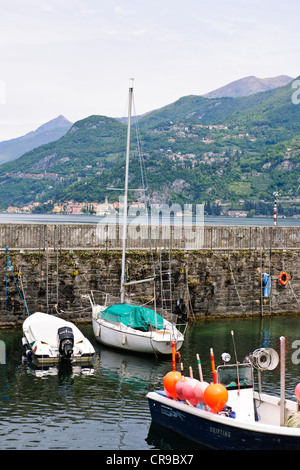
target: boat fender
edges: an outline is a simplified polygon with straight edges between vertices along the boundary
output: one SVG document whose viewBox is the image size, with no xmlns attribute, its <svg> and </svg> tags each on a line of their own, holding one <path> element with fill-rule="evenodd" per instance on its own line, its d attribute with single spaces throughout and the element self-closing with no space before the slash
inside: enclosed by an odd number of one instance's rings
<svg viewBox="0 0 300 470">
<path fill-rule="evenodd" d="M 96 333 L 96 337 L 100 337 L 100 333 L 101 329 L 100 324 L 97 328 Z"/>
<path fill-rule="evenodd" d="M 122 337 L 122 345 L 125 345 L 127 341 L 127 337 L 126 334 L 123 334 Z"/>
<path fill-rule="evenodd" d="M 286 286 L 289 280 L 289 277 L 287 273 L 285 272 L 281 272 L 278 278 L 278 280 L 280 284 L 280 285 L 285 286 Z"/>
<path fill-rule="evenodd" d="M 28 343 L 25 337 L 23 337 L 22 340 L 22 345 L 25 350 L 25 351 L 29 348 Z"/>
<path fill-rule="evenodd" d="M 32 352 L 29 348 L 26 352 L 26 356 L 29 363 L 30 362 L 32 361 Z"/>
<path fill-rule="evenodd" d="M 29 362 L 33 361 L 32 360 L 32 350 L 31 350 L 25 337 L 22 338 L 22 343 L 24 351 L 23 355 L 28 361 Z"/>
</svg>

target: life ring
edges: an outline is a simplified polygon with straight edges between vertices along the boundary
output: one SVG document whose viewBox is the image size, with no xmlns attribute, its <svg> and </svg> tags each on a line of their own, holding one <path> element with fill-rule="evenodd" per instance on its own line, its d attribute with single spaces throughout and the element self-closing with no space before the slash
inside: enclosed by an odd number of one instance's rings
<svg viewBox="0 0 300 470">
<path fill-rule="evenodd" d="M 288 274 L 285 272 L 281 272 L 278 278 L 279 283 L 283 286 L 287 285 L 289 278 Z"/>
</svg>

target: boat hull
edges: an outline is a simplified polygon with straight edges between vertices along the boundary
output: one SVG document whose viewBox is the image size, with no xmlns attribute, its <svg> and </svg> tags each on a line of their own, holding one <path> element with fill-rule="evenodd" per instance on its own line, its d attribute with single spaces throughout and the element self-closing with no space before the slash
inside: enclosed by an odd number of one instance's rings
<svg viewBox="0 0 300 470">
<path fill-rule="evenodd" d="M 300 429 L 277 426 L 259 424 L 259 422 L 245 424 L 232 418 L 222 416 L 198 408 L 192 407 L 182 402 L 173 400 L 168 398 L 159 392 L 150 392 L 147 396 L 152 419 L 156 423 L 198 444 L 200 448 L 206 448 L 222 450 L 293 450 L 300 449 Z"/>
<path fill-rule="evenodd" d="M 123 350 L 147 354 L 171 354 L 172 350 L 172 338 L 169 332 L 164 331 L 152 332 L 147 332 L 139 331 L 118 323 L 116 324 L 102 320 L 93 318 L 93 329 L 96 340 L 100 343 L 107 346 Z M 177 338 L 175 341 L 175 350 L 178 351 L 182 346 L 184 339 L 183 335 L 177 330 Z"/>
<path fill-rule="evenodd" d="M 59 364 L 62 362 L 62 358 L 59 354 L 51 355 L 38 355 L 33 352 L 31 361 L 37 366 L 54 366 Z M 70 362 L 77 365 L 87 366 L 92 364 L 94 359 L 94 354 L 89 354 L 89 355 L 82 357 L 84 356 L 77 356 L 79 357 L 73 356 L 71 357 Z"/>
</svg>

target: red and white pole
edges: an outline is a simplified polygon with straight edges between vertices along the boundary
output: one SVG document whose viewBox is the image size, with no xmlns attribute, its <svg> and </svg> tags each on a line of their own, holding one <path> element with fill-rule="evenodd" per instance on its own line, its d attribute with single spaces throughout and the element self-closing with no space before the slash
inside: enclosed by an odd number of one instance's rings
<svg viewBox="0 0 300 470">
<path fill-rule="evenodd" d="M 274 226 L 277 226 L 277 203 L 275 200 L 274 209 Z"/>
</svg>

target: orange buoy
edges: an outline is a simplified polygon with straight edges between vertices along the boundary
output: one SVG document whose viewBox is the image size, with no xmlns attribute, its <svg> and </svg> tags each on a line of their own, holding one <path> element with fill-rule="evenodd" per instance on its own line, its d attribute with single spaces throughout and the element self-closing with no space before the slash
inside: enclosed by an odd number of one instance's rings
<svg viewBox="0 0 300 470">
<path fill-rule="evenodd" d="M 285 272 L 281 272 L 278 278 L 279 283 L 283 286 L 287 285 L 289 278 L 288 274 Z"/>
<path fill-rule="evenodd" d="M 181 379 L 181 373 L 177 371 L 171 371 L 166 374 L 163 380 L 164 389 L 166 390 L 171 397 L 176 399 L 178 397 L 175 391 L 175 386 L 177 382 Z"/>
<path fill-rule="evenodd" d="M 213 383 L 209 385 L 205 388 L 204 395 L 204 399 L 207 405 L 211 408 L 213 412 L 217 413 L 223 409 L 227 402 L 228 398 L 228 392 L 226 388 L 221 384 L 217 383 Z"/>
</svg>

